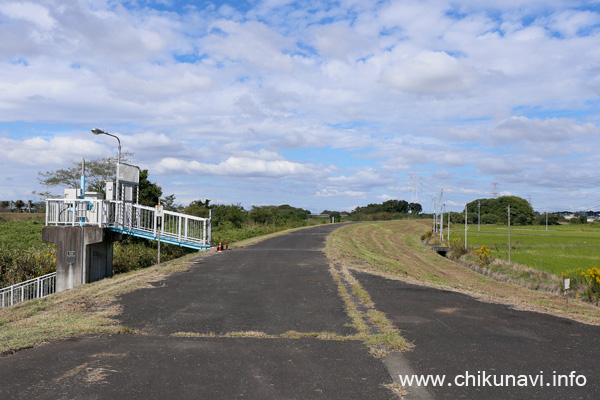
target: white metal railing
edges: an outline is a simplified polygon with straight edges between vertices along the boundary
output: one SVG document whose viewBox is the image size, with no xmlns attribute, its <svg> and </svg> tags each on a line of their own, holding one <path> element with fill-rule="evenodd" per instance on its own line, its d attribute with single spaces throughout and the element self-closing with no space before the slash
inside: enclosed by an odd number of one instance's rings
<svg viewBox="0 0 600 400">
<path fill-rule="evenodd" d="M 162 224 L 160 224 L 155 208 L 124 201 L 96 200 L 79 199 L 75 200 L 57 199 L 47 199 L 46 204 L 46 225 L 59 225 L 76 226 L 81 225 L 90 226 L 109 227 L 124 233 L 156 240 L 159 232 L 162 239 L 196 247 L 210 247 L 211 233 L 211 219 L 192 216 L 186 214 L 168 211 L 163 211 Z"/>
<path fill-rule="evenodd" d="M 50 295 L 56 293 L 56 272 L 55 272 L 23 282 L 1 289 L 0 290 L 0 308 L 11 306 L 21 302 L 37 298 L 42 298 Z"/>
<path fill-rule="evenodd" d="M 117 205 L 116 201 L 98 200 L 94 199 L 90 200 L 76 199 L 78 200 L 56 199 L 46 199 L 46 225 L 69 225 L 74 226 L 81 225 L 106 226 L 114 223 L 116 214 L 115 209 Z"/>
<path fill-rule="evenodd" d="M 114 226 L 123 232 L 156 239 L 159 232 L 162 239 L 170 239 L 179 243 L 191 243 L 199 246 L 210 247 L 211 220 L 207 218 L 196 217 L 181 213 L 169 211 L 163 211 L 163 217 L 156 216 L 156 209 L 154 208 L 132 203 L 120 202 L 117 206 L 117 214 L 122 217 L 117 219 L 123 222 L 116 221 Z M 163 221 L 158 221 L 161 217 Z"/>
</svg>

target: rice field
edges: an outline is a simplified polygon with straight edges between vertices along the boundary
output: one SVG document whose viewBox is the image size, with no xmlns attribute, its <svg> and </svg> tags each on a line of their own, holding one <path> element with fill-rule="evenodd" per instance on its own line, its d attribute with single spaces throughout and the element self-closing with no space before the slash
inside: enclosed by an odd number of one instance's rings
<svg viewBox="0 0 600 400">
<path fill-rule="evenodd" d="M 600 266 L 600 225 L 590 224 L 588 225 L 567 225 L 549 226 L 547 231 L 545 226 L 519 226 L 510 228 L 511 262 L 550 272 L 559 275 L 593 267 Z M 467 232 L 467 248 L 476 249 L 484 245 L 491 250 L 492 257 L 508 260 L 508 227 L 499 225 L 482 225 L 479 231 L 477 225 L 469 225 Z M 465 236 L 464 225 L 451 227 L 450 240 L 456 239 L 464 243 Z"/>
</svg>

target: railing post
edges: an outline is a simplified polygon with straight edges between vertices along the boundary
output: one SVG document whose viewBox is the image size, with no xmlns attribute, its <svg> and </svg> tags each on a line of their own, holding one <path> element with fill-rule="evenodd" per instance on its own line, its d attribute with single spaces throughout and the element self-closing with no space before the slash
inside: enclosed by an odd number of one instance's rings
<svg viewBox="0 0 600 400">
<path fill-rule="evenodd" d="M 157 219 L 156 210 L 154 210 L 153 213 L 153 234 L 155 238 L 157 235 Z"/>
<path fill-rule="evenodd" d="M 178 216 L 178 240 L 181 241 L 182 221 L 182 217 L 180 216 Z"/>
</svg>

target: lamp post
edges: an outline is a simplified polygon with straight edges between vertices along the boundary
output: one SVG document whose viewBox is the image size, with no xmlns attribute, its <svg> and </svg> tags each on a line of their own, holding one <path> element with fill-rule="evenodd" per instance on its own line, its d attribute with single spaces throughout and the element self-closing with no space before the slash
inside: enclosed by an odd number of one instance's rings
<svg viewBox="0 0 600 400">
<path fill-rule="evenodd" d="M 97 128 L 92 128 L 91 132 L 96 135 L 102 135 L 102 134 L 106 135 L 111 136 L 117 139 L 118 143 L 118 158 L 116 176 L 116 200 L 118 201 L 120 198 L 119 177 L 120 168 L 121 152 L 121 143 L 119 138 L 115 135 L 108 133 Z"/>
</svg>

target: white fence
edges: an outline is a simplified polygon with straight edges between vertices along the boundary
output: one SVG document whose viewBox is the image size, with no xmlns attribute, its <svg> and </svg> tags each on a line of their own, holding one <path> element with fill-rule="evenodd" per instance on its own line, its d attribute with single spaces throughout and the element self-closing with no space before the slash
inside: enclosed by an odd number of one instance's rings
<svg viewBox="0 0 600 400">
<path fill-rule="evenodd" d="M 55 293 L 56 289 L 56 272 L 49 274 L 16 284 L 6 288 L 0 289 L 0 308 L 11 306 L 21 302 L 37 298 L 42 298 Z"/>
<path fill-rule="evenodd" d="M 82 200 L 48 199 L 46 203 L 46 225 L 65 225 L 76 226 L 80 225 L 106 227 L 128 234 L 156 240 L 160 231 L 161 240 L 190 247 L 201 249 L 210 247 L 211 235 L 211 219 L 192 216 L 177 212 L 163 211 L 162 217 L 157 216 L 155 208 L 122 201 L 94 200 Z"/>
</svg>

